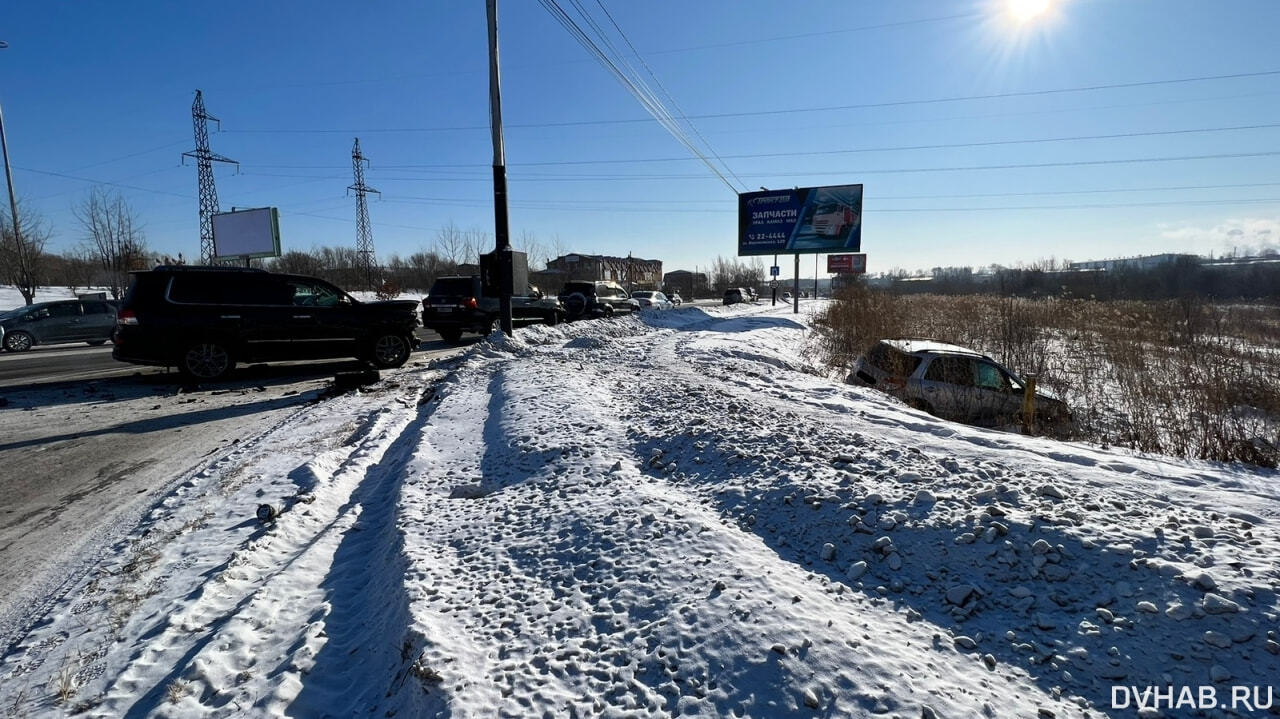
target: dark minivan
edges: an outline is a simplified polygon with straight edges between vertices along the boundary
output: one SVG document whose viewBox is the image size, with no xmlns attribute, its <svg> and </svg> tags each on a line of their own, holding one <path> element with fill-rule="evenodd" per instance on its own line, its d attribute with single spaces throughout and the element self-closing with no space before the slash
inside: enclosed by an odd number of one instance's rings
<svg viewBox="0 0 1280 719">
<path fill-rule="evenodd" d="M 413 332 L 417 324 L 416 301 L 360 302 L 323 279 L 244 268 L 192 266 L 164 266 L 133 274 L 133 280 L 118 314 L 113 358 L 137 364 L 173 366 L 192 379 L 211 380 L 225 376 L 236 363 L 353 357 L 383 369 L 401 366 L 407 361 L 415 342 Z"/>
</svg>

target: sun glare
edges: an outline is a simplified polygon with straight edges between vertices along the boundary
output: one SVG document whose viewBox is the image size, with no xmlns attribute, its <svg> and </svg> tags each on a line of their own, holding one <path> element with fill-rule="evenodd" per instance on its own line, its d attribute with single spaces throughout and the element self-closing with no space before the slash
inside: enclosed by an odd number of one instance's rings
<svg viewBox="0 0 1280 719">
<path fill-rule="evenodd" d="M 1006 0 L 1007 11 L 1019 22 L 1028 22 L 1044 14 L 1049 8 L 1050 4 L 1050 0 Z"/>
</svg>

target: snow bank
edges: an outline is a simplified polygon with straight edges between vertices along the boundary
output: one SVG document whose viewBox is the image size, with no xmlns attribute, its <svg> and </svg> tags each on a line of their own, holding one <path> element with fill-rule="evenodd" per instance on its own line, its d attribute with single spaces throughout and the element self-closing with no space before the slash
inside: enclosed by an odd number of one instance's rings
<svg viewBox="0 0 1280 719">
<path fill-rule="evenodd" d="M 1137 716 L 1110 706 L 1114 686 L 1265 686 L 1280 675 L 1276 596 L 1279 504 L 1273 497 L 1276 473 L 1103 450 L 944 423 L 868 390 L 837 384 L 811 372 L 797 352 L 808 332 L 806 316 L 764 306 L 661 311 L 613 321 L 527 328 L 512 339 L 491 335 L 455 363 L 397 373 L 366 393 L 337 397 L 213 464 L 153 512 L 109 565 L 0 662 L 0 705 L 34 715 L 78 707 L 91 715 L 670 716 Z M 285 510 L 266 526 L 251 517 L 260 502 Z"/>
</svg>

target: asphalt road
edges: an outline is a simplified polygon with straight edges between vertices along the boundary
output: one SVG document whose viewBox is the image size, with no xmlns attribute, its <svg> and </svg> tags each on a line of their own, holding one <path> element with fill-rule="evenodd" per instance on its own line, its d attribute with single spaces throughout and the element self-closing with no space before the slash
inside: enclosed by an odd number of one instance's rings
<svg viewBox="0 0 1280 719">
<path fill-rule="evenodd" d="M 164 375 L 167 368 L 128 364 L 112 359 L 110 345 L 91 347 L 83 343 L 35 347 L 23 353 L 0 352 L 0 390 L 15 389 L 60 382 L 93 380 L 117 377 Z M 432 331 L 418 327 L 416 334 L 421 343 L 418 352 L 441 350 L 451 347 Z M 464 337 L 463 345 L 469 341 Z"/>
<path fill-rule="evenodd" d="M 112 550 L 166 486 L 211 453 L 245 441 L 331 390 L 335 373 L 363 368 L 363 363 L 350 359 L 268 363 L 240 367 L 227 379 L 207 386 L 187 387 L 163 368 L 135 366 L 112 360 L 109 347 L 66 345 L 0 355 L 0 544 L 0 655 L 5 654 L 7 640 L 19 636 L 39 612 L 43 599 L 67 590 L 88 567 L 87 559 Z M 410 358 L 409 369 L 458 352 L 481 338 L 471 335 L 455 346 L 419 330 L 422 345 Z"/>
</svg>

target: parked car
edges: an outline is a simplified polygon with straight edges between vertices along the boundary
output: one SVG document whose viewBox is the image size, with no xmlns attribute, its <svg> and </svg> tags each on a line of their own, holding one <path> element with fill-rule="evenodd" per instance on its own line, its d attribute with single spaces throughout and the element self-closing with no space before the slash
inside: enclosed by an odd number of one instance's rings
<svg viewBox="0 0 1280 719">
<path fill-rule="evenodd" d="M 741 288 L 730 288 L 725 291 L 723 301 L 723 305 L 728 305 L 740 303 L 747 301 L 744 292 Z"/>
<path fill-rule="evenodd" d="M 665 294 L 657 291 L 642 290 L 638 290 L 631 293 L 631 297 L 636 300 L 641 309 L 649 308 L 666 309 L 670 309 L 675 306 L 673 302 L 667 298 Z"/>
<path fill-rule="evenodd" d="M 639 311 L 641 305 L 618 283 L 610 281 L 571 281 L 566 283 L 559 295 L 559 300 L 563 306 L 569 320 L 603 317 L 607 317 Z"/>
<path fill-rule="evenodd" d="M 102 345 L 110 339 L 115 328 L 117 308 L 110 300 L 85 299 L 81 300 L 65 300 L 37 303 L 0 313 L 0 343 L 7 352 L 23 352 L 37 345 L 77 342 L 86 342 L 91 345 Z"/>
<path fill-rule="evenodd" d="M 382 369 L 403 366 L 415 345 L 413 332 L 418 323 L 415 300 L 360 302 L 323 279 L 244 268 L 192 266 L 163 266 L 135 273 L 118 313 L 113 358 L 137 364 L 177 367 L 182 373 L 195 380 L 215 380 L 228 374 L 236 363 L 350 357 L 360 359 Z"/>
<path fill-rule="evenodd" d="M 791 302 L 793 299 L 791 292 L 784 292 L 782 298 L 783 301 L 787 302 Z"/>
<path fill-rule="evenodd" d="M 499 321 L 500 298 L 486 295 L 482 292 L 481 279 L 478 275 L 444 277 L 438 278 L 422 302 L 422 325 L 438 333 L 447 342 L 457 342 L 464 331 L 488 335 Z M 557 298 L 546 298 L 536 286 L 529 286 L 524 294 L 512 298 L 512 322 L 518 324 L 541 323 L 554 325 L 565 319 L 565 310 Z"/>
<path fill-rule="evenodd" d="M 673 292 L 667 297 L 672 303 L 673 305 L 678 306 L 682 305 L 683 301 L 681 296 L 677 293 Z"/>
<path fill-rule="evenodd" d="M 985 355 L 961 346 L 923 339 L 890 339 L 877 342 L 871 350 L 857 360 L 848 382 L 876 388 L 899 398 L 909 405 L 943 418 L 989 427 L 999 427 L 1020 424 L 1026 383 L 1016 374 Z M 1036 420 L 1044 429 L 1057 433 L 1071 430 L 1072 418 L 1068 406 L 1059 399 L 1041 391 L 1036 391 Z"/>
<path fill-rule="evenodd" d="M 742 288 L 744 296 L 744 301 L 751 302 L 755 303 L 758 299 L 758 297 L 755 289 L 750 287 Z"/>
</svg>

